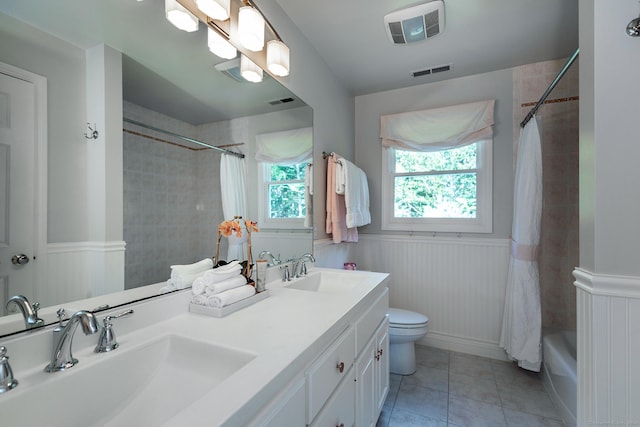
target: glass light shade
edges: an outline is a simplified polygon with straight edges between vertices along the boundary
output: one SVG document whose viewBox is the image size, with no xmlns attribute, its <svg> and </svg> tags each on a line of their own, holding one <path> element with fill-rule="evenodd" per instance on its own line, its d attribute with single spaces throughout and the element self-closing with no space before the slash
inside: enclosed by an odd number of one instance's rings
<svg viewBox="0 0 640 427">
<path fill-rule="evenodd" d="M 196 0 L 196 4 L 199 9 L 208 16 L 213 19 L 217 20 L 224 21 L 228 19 L 230 15 L 230 0 Z"/>
<path fill-rule="evenodd" d="M 276 40 L 267 41 L 267 51 L 266 58 L 268 70 L 275 75 L 283 77 L 288 75 L 290 70 L 290 50 L 282 41 Z"/>
<path fill-rule="evenodd" d="M 256 83 L 261 82 L 263 78 L 263 70 L 257 65 L 252 61 L 244 55 L 241 55 L 240 65 L 240 69 L 242 77 L 248 81 Z"/>
<path fill-rule="evenodd" d="M 188 32 L 192 32 L 197 31 L 199 24 L 199 19 L 181 5 L 175 0 L 165 0 L 165 11 L 166 17 L 173 25 L 182 30 Z"/>
<path fill-rule="evenodd" d="M 231 59 L 237 57 L 237 52 L 236 48 L 232 45 L 222 36 L 214 30 L 208 27 L 208 47 L 210 51 L 219 57 L 227 59 Z"/>
<path fill-rule="evenodd" d="M 264 30 L 265 22 L 263 16 L 251 6 L 244 6 L 239 9 L 237 34 L 240 42 L 246 49 L 253 51 L 260 51 L 264 45 Z"/>
</svg>

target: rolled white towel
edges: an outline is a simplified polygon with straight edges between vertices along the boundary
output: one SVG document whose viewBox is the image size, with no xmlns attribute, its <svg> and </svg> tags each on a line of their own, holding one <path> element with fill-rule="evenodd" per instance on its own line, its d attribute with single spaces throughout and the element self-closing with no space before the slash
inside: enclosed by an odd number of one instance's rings
<svg viewBox="0 0 640 427">
<path fill-rule="evenodd" d="M 192 285 L 195 280 L 203 276 L 203 273 L 196 273 L 194 274 L 190 274 L 182 275 L 182 274 L 176 277 L 171 279 L 176 286 L 177 289 L 184 289 Z"/>
<path fill-rule="evenodd" d="M 240 264 L 239 260 L 235 260 L 223 265 L 219 266 L 212 270 L 217 273 L 221 273 L 226 272 L 230 270 L 235 270 Z"/>
<path fill-rule="evenodd" d="M 171 265 L 171 278 L 182 275 L 187 275 L 199 273 L 203 273 L 204 271 L 209 270 L 213 268 L 213 262 L 211 258 L 207 258 L 193 264 L 181 265 Z"/>
<path fill-rule="evenodd" d="M 206 285 L 209 286 L 214 284 L 240 275 L 242 269 L 241 265 L 237 264 L 234 267 L 222 272 L 216 272 L 217 269 L 207 271 L 203 274 L 203 278 Z"/>
<path fill-rule="evenodd" d="M 250 297 L 255 294 L 255 288 L 250 285 L 245 285 L 238 288 L 228 290 L 219 294 L 213 295 L 208 298 L 208 306 L 216 308 L 221 308 Z"/>
<path fill-rule="evenodd" d="M 223 281 L 212 284 L 205 287 L 205 293 L 210 296 L 232 289 L 240 287 L 247 284 L 247 282 L 245 277 L 241 275 L 237 274 L 235 277 L 227 279 Z"/>
<path fill-rule="evenodd" d="M 202 294 L 203 295 L 195 295 L 193 296 L 191 301 L 192 303 L 205 306 L 208 305 L 208 298 L 206 295 Z"/>
<path fill-rule="evenodd" d="M 164 287 L 161 287 L 159 291 L 160 294 L 167 293 L 176 290 L 176 286 L 175 285 L 171 279 L 169 279 Z"/>
<path fill-rule="evenodd" d="M 194 295 L 199 295 L 205 293 L 205 290 L 206 286 L 203 277 L 198 277 L 193 281 L 192 286 L 192 291 Z"/>
</svg>

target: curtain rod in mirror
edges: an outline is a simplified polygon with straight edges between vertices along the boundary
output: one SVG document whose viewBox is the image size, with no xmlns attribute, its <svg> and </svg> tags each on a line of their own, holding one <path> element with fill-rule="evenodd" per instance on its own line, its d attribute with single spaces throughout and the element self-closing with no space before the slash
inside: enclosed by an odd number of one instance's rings
<svg viewBox="0 0 640 427">
<path fill-rule="evenodd" d="M 244 154 L 239 153 L 226 149 L 211 145 L 201 141 L 172 132 L 165 130 L 149 125 L 124 117 L 123 116 L 123 121 L 138 126 L 155 131 L 178 138 L 183 140 L 189 142 L 208 148 L 228 154 L 236 157 L 243 158 L 245 157 Z"/>
</svg>

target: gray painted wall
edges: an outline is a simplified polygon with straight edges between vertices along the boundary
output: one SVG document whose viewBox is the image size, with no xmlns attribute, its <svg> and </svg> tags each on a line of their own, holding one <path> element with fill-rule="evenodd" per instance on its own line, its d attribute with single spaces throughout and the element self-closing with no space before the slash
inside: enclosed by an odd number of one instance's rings
<svg viewBox="0 0 640 427">
<path fill-rule="evenodd" d="M 493 233 L 489 236 L 501 238 L 510 236 L 511 228 L 513 193 L 513 85 L 512 70 L 508 69 L 478 75 L 360 96 L 355 98 L 355 163 L 367 173 L 369 183 L 372 224 L 358 229 L 362 233 L 384 233 L 381 229 L 381 178 L 382 156 L 380 136 L 380 115 L 398 113 L 465 103 L 489 99 L 496 99 L 494 118 L 493 175 Z"/>
</svg>

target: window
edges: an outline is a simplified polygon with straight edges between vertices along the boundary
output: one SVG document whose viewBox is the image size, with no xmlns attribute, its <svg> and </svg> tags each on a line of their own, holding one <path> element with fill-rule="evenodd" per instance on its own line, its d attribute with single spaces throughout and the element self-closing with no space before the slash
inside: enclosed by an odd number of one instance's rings
<svg viewBox="0 0 640 427">
<path fill-rule="evenodd" d="M 491 162 L 492 156 L 491 141 L 485 140 L 458 147 L 439 151 L 419 152 L 383 147 L 383 229 L 443 232 L 492 232 L 492 173 Z"/>
<path fill-rule="evenodd" d="M 260 223 L 267 228 L 303 228 L 306 214 L 305 183 L 305 175 L 307 171 L 307 161 L 291 165 L 276 164 L 261 162 L 260 166 L 262 179 L 258 179 L 259 189 Z"/>
</svg>

